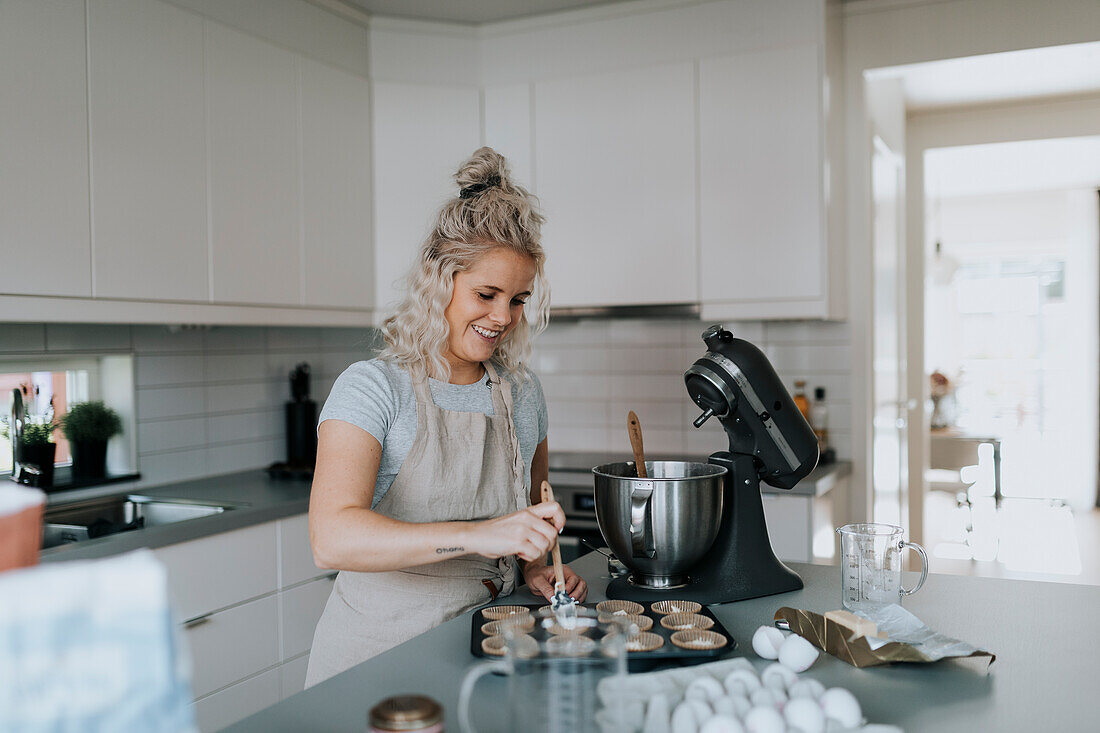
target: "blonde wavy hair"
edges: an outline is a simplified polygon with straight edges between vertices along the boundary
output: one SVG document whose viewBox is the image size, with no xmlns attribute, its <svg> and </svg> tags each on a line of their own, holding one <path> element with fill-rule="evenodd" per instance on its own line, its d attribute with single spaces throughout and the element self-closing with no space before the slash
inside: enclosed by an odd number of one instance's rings
<svg viewBox="0 0 1100 733">
<path fill-rule="evenodd" d="M 544 275 L 545 254 L 541 244 L 541 225 L 545 220 L 538 210 L 536 197 L 512 181 L 506 159 L 490 147 L 481 147 L 462 165 L 454 177 L 461 192 L 442 207 L 432 231 L 423 243 L 406 279 L 405 295 L 392 316 L 383 321 L 382 334 L 385 344 L 378 357 L 404 366 L 412 373 L 448 382 L 452 371 L 443 353 L 451 333 L 444 313 L 453 295 L 455 274 L 470 269 L 486 253 L 503 247 L 531 259 L 535 267 L 534 287 L 524 310 L 524 318 L 500 340 L 492 358 L 507 374 L 522 381 L 528 377 L 525 365 L 530 355 L 532 338 L 547 327 L 549 315 L 549 288 Z"/>
</svg>

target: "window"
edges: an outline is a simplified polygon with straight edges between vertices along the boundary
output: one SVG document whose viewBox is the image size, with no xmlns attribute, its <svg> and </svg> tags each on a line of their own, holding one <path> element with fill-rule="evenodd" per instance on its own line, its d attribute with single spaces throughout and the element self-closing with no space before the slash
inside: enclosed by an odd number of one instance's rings
<svg viewBox="0 0 1100 733">
<path fill-rule="evenodd" d="M 121 416 L 124 428 L 123 435 L 111 441 L 108 459 L 108 471 L 113 474 L 130 473 L 136 470 L 133 359 L 130 355 L 81 356 L 22 357 L 14 360 L 0 360 L 0 439 L 0 476 L 10 476 L 13 468 L 12 423 L 13 392 L 18 391 L 23 402 L 28 424 L 45 424 L 61 419 L 75 403 L 102 399 Z M 54 466 L 66 466 L 72 463 L 70 449 L 60 429 L 53 432 L 53 440 L 57 445 Z"/>
</svg>

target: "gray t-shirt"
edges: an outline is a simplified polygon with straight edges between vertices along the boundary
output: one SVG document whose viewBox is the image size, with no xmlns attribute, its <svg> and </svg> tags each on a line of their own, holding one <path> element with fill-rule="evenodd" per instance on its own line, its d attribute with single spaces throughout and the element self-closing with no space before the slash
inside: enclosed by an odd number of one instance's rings
<svg viewBox="0 0 1100 733">
<path fill-rule="evenodd" d="M 377 439 L 383 448 L 372 506 L 376 506 L 391 486 L 413 444 L 417 427 L 416 399 L 409 373 L 399 365 L 377 359 L 353 363 L 337 379 L 321 411 L 318 424 L 330 419 L 342 420 L 363 429 Z M 526 485 L 530 486 L 531 463 L 536 447 L 547 437 L 548 419 L 544 395 L 537 377 L 529 372 L 530 378 L 521 384 L 515 379 L 501 374 L 506 386 L 511 385 L 513 401 L 513 420 L 523 459 Z M 444 410 L 494 415 L 491 392 L 483 379 L 468 385 L 457 385 L 429 379 L 430 392 L 436 405 Z"/>
</svg>

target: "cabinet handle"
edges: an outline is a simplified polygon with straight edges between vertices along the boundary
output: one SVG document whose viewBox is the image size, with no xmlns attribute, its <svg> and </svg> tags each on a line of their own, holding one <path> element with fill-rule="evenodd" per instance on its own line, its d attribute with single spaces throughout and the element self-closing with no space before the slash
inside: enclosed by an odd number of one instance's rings
<svg viewBox="0 0 1100 733">
<path fill-rule="evenodd" d="M 211 612 L 187 620 L 182 623 L 184 628 L 193 628 L 203 624 L 211 620 L 213 612 Z"/>
</svg>

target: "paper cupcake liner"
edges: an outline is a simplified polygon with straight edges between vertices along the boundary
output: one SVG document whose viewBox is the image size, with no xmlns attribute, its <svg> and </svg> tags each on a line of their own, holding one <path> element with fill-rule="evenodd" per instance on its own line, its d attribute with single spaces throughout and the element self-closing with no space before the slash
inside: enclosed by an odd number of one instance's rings
<svg viewBox="0 0 1100 733">
<path fill-rule="evenodd" d="M 676 631 L 670 637 L 673 644 L 682 648 L 695 650 L 720 648 L 726 646 L 728 640 L 724 635 L 708 630 L 691 629 L 691 630 Z"/>
<path fill-rule="evenodd" d="M 701 610 L 702 606 L 698 602 L 683 600 L 665 600 L 656 602 L 651 605 L 651 609 L 656 613 L 663 615 L 674 613 L 687 613 L 694 614 Z"/>
<path fill-rule="evenodd" d="M 489 636 L 482 640 L 481 647 L 484 654 L 495 656 L 504 656 L 508 650 L 508 640 L 503 636 Z M 535 656 L 538 650 L 537 642 L 531 637 L 524 634 L 512 640 L 518 647 L 517 656 L 527 658 Z"/>
<path fill-rule="evenodd" d="M 653 625 L 653 619 L 648 616 L 640 614 L 636 615 L 620 615 L 600 614 L 598 620 L 602 623 L 618 623 L 628 627 L 632 624 L 636 626 L 639 632 L 644 631 L 648 631 Z"/>
<path fill-rule="evenodd" d="M 512 605 L 506 606 L 492 606 L 481 609 L 483 617 L 492 620 L 497 620 L 505 618 L 512 615 L 521 614 L 530 614 L 530 609 L 525 606 L 516 606 Z"/>
<path fill-rule="evenodd" d="M 658 634 L 650 632 L 642 632 L 626 640 L 626 649 L 628 653 L 633 652 L 646 652 L 655 650 L 664 645 L 664 639 Z"/>
<path fill-rule="evenodd" d="M 596 605 L 596 609 L 599 614 L 608 615 L 638 615 L 644 613 L 644 607 L 640 604 L 632 601 L 624 600 L 608 600 L 600 602 Z"/>
<path fill-rule="evenodd" d="M 597 642 L 587 637 L 575 635 L 553 636 L 545 641 L 545 646 L 547 653 L 553 656 L 572 657 L 588 656 L 597 649 Z"/>
<path fill-rule="evenodd" d="M 486 636 L 504 635 L 506 625 L 518 630 L 525 632 L 529 632 L 534 628 L 535 620 L 530 614 L 515 614 L 515 615 L 501 619 L 490 621 L 482 625 L 481 632 Z"/>
<path fill-rule="evenodd" d="M 663 616 L 660 620 L 661 626 L 672 631 L 695 629 L 706 630 L 714 626 L 714 620 L 706 616 L 692 613 L 673 613 Z"/>
</svg>

